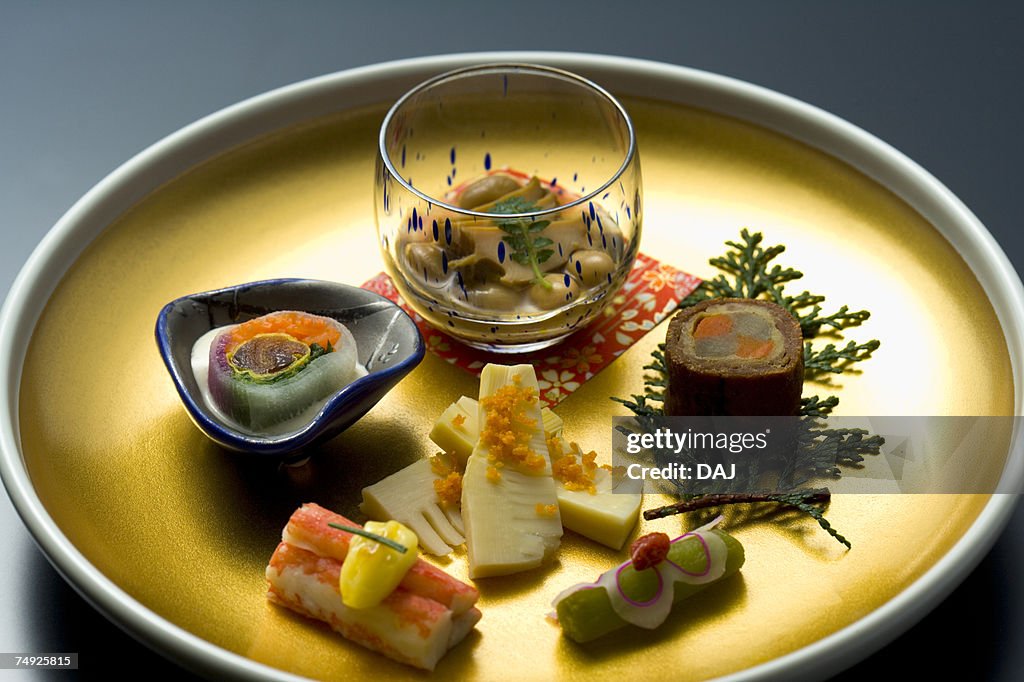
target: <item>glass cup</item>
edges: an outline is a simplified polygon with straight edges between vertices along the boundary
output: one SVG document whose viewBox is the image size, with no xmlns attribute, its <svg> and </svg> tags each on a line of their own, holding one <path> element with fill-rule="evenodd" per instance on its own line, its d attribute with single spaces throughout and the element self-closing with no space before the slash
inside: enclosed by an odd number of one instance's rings
<svg viewBox="0 0 1024 682">
<path fill-rule="evenodd" d="M 577 75 L 555 68 L 525 64 L 493 64 L 454 70 L 424 82 L 399 99 L 385 117 L 380 133 L 376 173 L 375 212 L 379 239 L 387 270 L 406 303 L 429 323 L 472 347 L 501 352 L 526 352 L 552 345 L 587 324 L 611 301 L 632 268 L 641 235 L 642 207 L 641 175 L 633 125 L 623 106 L 601 87 Z"/>
</svg>

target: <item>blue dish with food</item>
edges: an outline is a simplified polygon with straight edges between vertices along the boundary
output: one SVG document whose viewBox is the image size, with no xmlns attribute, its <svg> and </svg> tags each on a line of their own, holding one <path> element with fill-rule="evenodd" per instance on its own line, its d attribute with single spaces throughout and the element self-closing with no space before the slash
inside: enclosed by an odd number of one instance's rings
<svg viewBox="0 0 1024 682">
<path fill-rule="evenodd" d="M 345 284 L 310 279 L 278 279 L 249 283 L 181 297 L 164 306 L 158 317 L 155 334 L 158 348 L 190 417 L 206 435 L 221 446 L 237 451 L 267 456 L 292 457 L 309 447 L 333 437 L 356 422 L 424 358 L 424 344 L 415 323 L 398 305 L 377 294 Z"/>
</svg>

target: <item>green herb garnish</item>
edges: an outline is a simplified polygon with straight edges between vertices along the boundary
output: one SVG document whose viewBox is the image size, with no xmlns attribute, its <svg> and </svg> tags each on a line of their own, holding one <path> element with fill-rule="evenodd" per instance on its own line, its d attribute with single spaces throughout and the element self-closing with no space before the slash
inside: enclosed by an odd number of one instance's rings
<svg viewBox="0 0 1024 682">
<path fill-rule="evenodd" d="M 839 403 L 838 396 L 802 398 L 800 413 L 802 418 L 795 449 L 783 455 L 784 461 L 771 463 L 780 473 L 774 490 L 762 493 L 750 493 L 751 481 L 756 481 L 764 463 L 752 460 L 747 471 L 738 473 L 736 480 L 723 484 L 723 490 L 698 494 L 690 493 L 682 483 L 676 485 L 681 502 L 644 512 L 645 520 L 707 508 L 734 504 L 771 503 L 795 509 L 810 516 L 830 535 L 849 548 L 851 544 L 822 515 L 831 495 L 827 488 L 800 488 L 812 478 L 841 476 L 840 466 L 857 466 L 866 455 L 878 453 L 885 440 L 862 429 L 828 429 L 820 419 L 828 416 Z M 770 300 L 789 310 L 799 322 L 805 339 L 819 335 L 825 327 L 834 333 L 858 325 L 871 316 L 867 310 L 851 311 L 844 305 L 831 315 L 821 316 L 821 305 L 826 297 L 805 291 L 794 297 L 784 293 L 784 284 L 804 277 L 800 271 L 771 264 L 786 248 L 781 245 L 761 247 L 762 235 L 742 229 L 740 242 L 726 241 L 730 249 L 724 256 L 710 259 L 709 263 L 725 273 L 704 282 L 679 305 L 684 308 L 710 298 L 761 298 Z M 644 393 L 625 399 L 612 397 L 633 412 L 640 428 L 649 430 L 653 417 L 664 416 L 663 403 L 668 373 L 662 343 L 652 354 L 652 361 L 643 368 L 654 373 L 644 376 Z M 861 344 L 851 341 L 841 348 L 831 343 L 816 351 L 809 340 L 804 345 L 805 380 L 829 373 L 842 373 L 858 362 L 868 359 L 881 343 L 877 339 Z M 654 452 L 656 459 L 670 455 Z"/>
<path fill-rule="evenodd" d="M 310 361 L 334 351 L 333 346 L 329 340 L 327 343 L 327 347 L 325 348 L 314 342 L 309 346 L 310 350 Z"/>
<path fill-rule="evenodd" d="M 533 282 L 550 289 L 553 285 L 545 279 L 539 267 L 554 254 L 554 250 L 547 248 L 555 244 L 552 240 L 539 234 L 551 223 L 547 220 L 530 220 L 523 218 L 501 219 L 496 221 L 497 226 L 508 235 L 501 239 L 511 248 L 509 256 L 512 261 L 531 268 L 534 274 Z M 528 213 L 538 209 L 537 205 L 518 196 L 498 201 L 489 212 L 500 214 Z"/>
<path fill-rule="evenodd" d="M 409 551 L 407 547 L 395 541 L 368 531 L 362 528 L 351 526 L 347 526 L 330 522 L 326 525 L 336 529 L 346 531 L 359 536 L 375 541 L 403 554 Z"/>
</svg>

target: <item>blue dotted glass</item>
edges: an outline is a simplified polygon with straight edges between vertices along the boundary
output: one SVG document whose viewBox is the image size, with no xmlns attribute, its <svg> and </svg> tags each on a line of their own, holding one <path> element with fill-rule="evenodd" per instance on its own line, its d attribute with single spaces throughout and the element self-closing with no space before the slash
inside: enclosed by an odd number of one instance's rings
<svg viewBox="0 0 1024 682">
<path fill-rule="evenodd" d="M 642 197 L 640 168 L 632 122 L 622 105 L 599 86 L 575 74 L 548 67 L 523 64 L 491 64 L 451 71 L 421 84 L 402 97 L 388 113 L 381 128 L 376 172 L 375 209 L 379 241 L 388 271 L 406 302 L 432 325 L 470 345 L 499 352 L 526 352 L 555 343 L 593 320 L 623 284 L 635 260 L 641 231 Z"/>
</svg>

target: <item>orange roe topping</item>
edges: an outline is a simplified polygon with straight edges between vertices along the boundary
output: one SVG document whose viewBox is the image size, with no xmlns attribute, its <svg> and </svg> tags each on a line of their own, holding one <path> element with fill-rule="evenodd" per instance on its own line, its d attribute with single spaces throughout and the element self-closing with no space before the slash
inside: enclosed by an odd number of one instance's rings
<svg viewBox="0 0 1024 682">
<path fill-rule="evenodd" d="M 430 458 L 430 466 L 433 473 L 438 476 L 445 476 L 451 469 L 444 454 L 439 452 Z"/>
<path fill-rule="evenodd" d="M 696 339 L 722 336 L 730 332 L 733 326 L 733 321 L 730 316 L 723 314 L 714 314 L 701 318 L 694 329 L 693 336 Z"/>
<path fill-rule="evenodd" d="M 555 516 L 558 510 L 557 505 L 553 504 L 544 505 L 543 503 L 537 503 L 535 506 L 535 510 L 538 516 L 552 517 Z"/>
<path fill-rule="evenodd" d="M 597 467 L 595 450 L 584 454 L 577 443 L 573 442 L 570 446 L 572 452 L 558 457 L 552 456 L 552 472 L 555 479 L 562 482 L 567 490 L 585 491 L 596 495 L 596 488 L 594 484 L 594 477 Z M 559 452 L 561 452 L 561 442 L 555 444 Z M 549 448 L 550 442 L 555 439 L 549 439 Z"/>
<path fill-rule="evenodd" d="M 231 342 L 228 347 L 233 348 L 260 334 L 283 333 L 291 336 L 308 346 L 315 343 L 327 350 L 328 345 L 337 346 L 341 333 L 335 326 L 336 322 L 332 319 L 296 311 L 282 311 L 268 314 L 243 323 L 231 330 Z"/>
<path fill-rule="evenodd" d="M 551 435 L 546 438 L 546 443 L 551 461 L 553 462 L 562 457 L 564 453 L 562 447 L 562 439 L 556 435 Z"/>
<path fill-rule="evenodd" d="M 462 486 L 462 475 L 458 472 L 453 471 L 446 476 L 433 481 L 433 485 L 436 493 L 442 505 L 453 507 L 459 506 L 461 502 Z"/>
<path fill-rule="evenodd" d="M 439 477 L 443 477 L 457 470 L 455 463 L 457 461 L 454 454 L 438 452 L 429 459 L 432 472 Z"/>
<path fill-rule="evenodd" d="M 431 471 L 438 477 L 433 483 L 435 491 L 442 505 L 451 506 L 457 506 L 461 504 L 462 474 L 455 467 L 456 458 L 452 454 L 438 453 L 430 458 Z"/>
<path fill-rule="evenodd" d="M 767 357 L 774 348 L 774 344 L 771 339 L 762 341 L 754 338 L 743 335 L 737 336 L 738 346 L 736 353 L 737 357 L 760 359 Z"/>
<path fill-rule="evenodd" d="M 532 450 L 530 446 L 531 432 L 536 426 L 536 420 L 527 416 L 526 409 L 536 404 L 538 398 L 536 392 L 530 389 L 521 387 L 516 382 L 498 389 L 493 395 L 480 400 L 485 414 L 485 422 L 480 434 L 480 441 L 487 449 L 489 462 L 496 467 L 506 465 L 530 471 L 541 471 L 546 467 L 546 461 L 543 455 Z"/>
<path fill-rule="evenodd" d="M 466 419 L 465 415 L 461 414 L 457 414 L 452 418 L 451 423 L 455 427 L 463 430 Z"/>
</svg>

